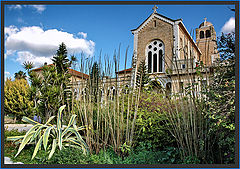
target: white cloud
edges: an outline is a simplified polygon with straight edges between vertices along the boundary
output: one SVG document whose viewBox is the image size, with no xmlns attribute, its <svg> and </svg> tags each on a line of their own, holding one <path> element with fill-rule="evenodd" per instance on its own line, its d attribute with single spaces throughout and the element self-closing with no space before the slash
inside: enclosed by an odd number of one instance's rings
<svg viewBox="0 0 240 169">
<path fill-rule="evenodd" d="M 221 32 L 226 33 L 235 32 L 235 18 L 233 17 L 231 17 L 224 25 L 221 30 Z"/>
<path fill-rule="evenodd" d="M 35 9 L 38 13 L 42 13 L 46 8 L 46 6 L 44 5 L 28 5 L 31 7 Z"/>
<path fill-rule="evenodd" d="M 42 13 L 45 9 L 46 11 L 46 5 L 9 5 L 8 7 L 10 10 L 15 9 L 19 9 L 19 10 L 23 8 L 24 7 L 29 7 L 35 10 L 37 11 L 35 12 Z"/>
<path fill-rule="evenodd" d="M 5 72 L 5 76 L 11 75 L 10 74 L 10 72 Z"/>
<path fill-rule="evenodd" d="M 87 33 L 82 32 L 78 32 L 78 36 L 79 35 L 85 39 L 86 39 L 87 35 Z"/>
<path fill-rule="evenodd" d="M 93 41 L 80 38 L 76 37 L 72 34 L 67 32 L 60 31 L 56 29 L 43 30 L 43 29 L 37 26 L 23 27 L 19 29 L 14 26 L 10 26 L 5 28 L 6 40 L 5 38 L 6 51 L 6 55 L 11 55 L 14 51 L 17 53 L 17 57 L 16 61 L 20 62 L 21 64 L 25 61 L 32 61 L 37 67 L 45 62 L 50 63 L 53 56 L 58 48 L 58 47 L 63 41 L 66 45 L 69 54 L 83 53 L 82 52 L 88 56 L 92 56 L 94 52 L 95 43 Z"/>
<path fill-rule="evenodd" d="M 11 10 L 12 9 L 22 9 L 22 6 L 20 5 L 10 5 L 7 7 Z"/>
<path fill-rule="evenodd" d="M 5 71 L 4 74 L 5 80 L 8 78 L 12 78 L 10 72 Z"/>
<path fill-rule="evenodd" d="M 7 50 L 5 54 L 4 52 L 4 57 L 6 60 L 7 56 L 12 55 L 17 51 L 13 50 Z"/>
<path fill-rule="evenodd" d="M 15 60 L 22 64 L 23 63 L 26 61 L 28 61 L 34 63 L 34 67 L 38 67 L 42 66 L 46 61 L 49 64 L 53 63 L 52 62 L 51 57 L 40 56 L 36 56 L 31 53 L 27 51 L 19 51 L 21 52 L 17 52 L 18 58 Z"/>
<path fill-rule="evenodd" d="M 15 26 L 11 25 L 12 26 L 6 27 L 4 29 L 5 35 L 8 36 L 9 36 L 16 33 L 16 32 L 20 30 Z"/>
</svg>

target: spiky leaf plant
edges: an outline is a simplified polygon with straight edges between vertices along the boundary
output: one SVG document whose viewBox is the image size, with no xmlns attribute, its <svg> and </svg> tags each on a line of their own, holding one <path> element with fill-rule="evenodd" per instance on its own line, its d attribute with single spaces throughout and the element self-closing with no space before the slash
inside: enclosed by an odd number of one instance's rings
<svg viewBox="0 0 240 169">
<path fill-rule="evenodd" d="M 61 151 L 65 146 L 69 146 L 81 149 L 85 155 L 88 151 L 88 147 L 84 140 L 82 138 L 79 132 L 81 130 L 85 129 L 85 127 L 77 127 L 76 124 L 76 115 L 72 115 L 67 127 L 63 129 L 61 119 L 62 121 L 62 113 L 63 109 L 66 107 L 65 105 L 60 107 L 58 112 L 57 119 L 57 125 L 54 125 L 50 124 L 51 120 L 54 119 L 54 116 L 50 117 L 46 123 L 45 124 L 41 124 L 29 118 L 24 116 L 21 121 L 23 121 L 34 125 L 33 126 L 24 136 L 18 136 L 8 137 L 7 140 L 12 141 L 18 141 L 20 144 L 18 151 L 15 157 L 19 155 L 20 152 L 24 149 L 25 145 L 30 144 L 36 144 L 32 157 L 33 160 L 35 156 L 43 143 L 43 145 L 45 151 L 49 149 L 50 151 L 48 159 L 50 159 L 54 153 L 57 147 L 57 145 Z M 52 140 L 52 143 L 49 143 L 49 140 Z"/>
</svg>

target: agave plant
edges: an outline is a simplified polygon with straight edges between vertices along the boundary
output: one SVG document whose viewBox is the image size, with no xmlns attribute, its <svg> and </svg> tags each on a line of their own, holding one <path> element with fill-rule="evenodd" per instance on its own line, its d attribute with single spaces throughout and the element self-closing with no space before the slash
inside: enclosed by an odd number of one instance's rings
<svg viewBox="0 0 240 169">
<path fill-rule="evenodd" d="M 64 130 L 62 127 L 61 118 L 63 109 L 65 108 L 65 105 L 60 107 L 58 112 L 57 119 L 57 125 L 53 125 L 49 123 L 53 120 L 55 116 L 50 117 L 46 123 L 45 124 L 41 124 L 27 117 L 23 117 L 22 121 L 32 124 L 33 124 L 33 126 L 30 130 L 29 129 L 25 135 L 21 136 L 8 137 L 7 140 L 14 141 L 21 144 L 20 145 L 18 151 L 15 157 L 19 155 L 20 152 L 24 149 L 25 145 L 30 144 L 36 144 L 32 157 L 32 159 L 35 157 L 42 144 L 45 150 L 45 151 L 51 148 L 48 158 L 49 159 L 52 157 L 57 147 L 58 146 L 60 150 L 66 146 L 69 146 L 77 148 L 82 150 L 85 155 L 88 151 L 88 147 L 87 145 L 79 133 L 79 131 L 85 129 L 85 127 L 77 127 L 75 117 L 76 119 L 76 115 L 72 115 L 67 127 Z M 49 140 L 52 140 L 52 143 L 50 143 L 48 148 L 48 144 Z M 52 136 L 52 139 L 48 139 L 51 138 Z"/>
</svg>

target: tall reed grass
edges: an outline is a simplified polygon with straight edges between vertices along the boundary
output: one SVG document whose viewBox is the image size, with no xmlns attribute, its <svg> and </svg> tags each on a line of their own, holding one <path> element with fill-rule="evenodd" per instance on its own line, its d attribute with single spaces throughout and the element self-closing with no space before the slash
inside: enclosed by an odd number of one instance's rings
<svg viewBox="0 0 240 169">
<path fill-rule="evenodd" d="M 131 88 L 129 78 L 125 72 L 123 78 L 114 73 L 119 71 L 120 55 L 120 47 L 118 53 L 115 52 L 112 62 L 106 55 L 104 58 L 104 65 L 101 61 L 102 56 L 100 54 L 98 63 L 100 75 L 99 84 L 93 83 L 93 79 L 96 79 L 95 74 L 91 77 L 86 81 L 83 76 L 80 83 L 75 81 L 72 91 L 76 88 L 80 93 L 73 93 L 75 99 L 74 106 L 75 108 L 73 112 L 77 114 L 79 118 L 79 125 L 88 126 L 85 134 L 86 136 L 86 140 L 91 152 L 95 151 L 97 154 L 102 149 L 110 146 L 113 147 L 114 151 L 120 153 L 120 148 L 125 142 L 128 146 L 132 144 L 134 135 L 134 127 L 137 116 L 137 112 L 140 95 L 140 91 L 135 91 Z M 85 59 L 83 55 L 82 55 L 77 66 L 81 72 L 88 74 L 91 72 L 94 58 Z M 127 63 L 127 56 L 128 48 L 125 55 L 125 70 Z M 94 87 L 97 91 L 94 96 L 93 89 Z M 93 96 L 94 97 L 98 98 L 94 101 Z"/>
<path fill-rule="evenodd" d="M 131 84 L 125 71 L 124 77 L 120 79 L 115 72 L 119 72 L 120 52 L 120 48 L 118 53 L 115 52 L 112 62 L 106 55 L 104 58 L 104 64 L 101 63 L 101 54 L 98 63 L 100 71 L 100 80 L 97 87 L 97 102 L 93 101 L 93 94 L 92 89 L 95 84 L 92 84 L 91 76 L 87 82 L 82 76 L 82 83 L 75 84 L 74 88 L 77 88 L 80 93 L 81 97 L 75 100 L 74 105 L 75 109 L 74 113 L 78 114 L 79 120 L 79 125 L 88 126 L 85 134 L 87 143 L 91 152 L 95 151 L 97 153 L 102 149 L 111 146 L 115 152 L 120 153 L 120 146 L 125 143 L 130 146 L 134 143 L 135 129 L 135 124 L 138 114 L 139 101 L 142 93 L 140 89 L 129 85 Z M 186 65 L 186 70 L 179 69 L 179 61 L 168 56 L 164 56 L 171 61 L 170 65 L 166 65 L 170 71 L 169 76 L 175 76 L 175 83 L 172 83 L 172 92 L 170 95 L 166 88 L 160 87 L 157 90 L 162 93 L 167 102 L 165 102 L 167 108 L 164 111 L 169 132 L 173 135 L 177 142 L 183 160 L 186 157 L 200 157 L 204 159 L 204 154 L 211 143 L 207 136 L 209 127 L 205 117 L 204 106 L 205 96 L 201 91 L 203 88 L 203 82 L 209 83 L 209 69 L 200 64 L 196 65 L 192 50 L 191 55 L 186 56 L 187 52 L 184 48 L 184 61 Z M 86 60 L 82 54 L 78 67 L 80 71 L 89 74 L 91 71 L 94 58 Z M 184 87 L 182 91 L 178 90 L 181 86 L 177 82 L 184 82 Z M 125 70 L 127 63 L 127 51 L 126 49 L 125 60 Z M 77 93 L 73 94 L 75 98 Z M 125 88 L 128 83 L 129 87 Z"/>
</svg>

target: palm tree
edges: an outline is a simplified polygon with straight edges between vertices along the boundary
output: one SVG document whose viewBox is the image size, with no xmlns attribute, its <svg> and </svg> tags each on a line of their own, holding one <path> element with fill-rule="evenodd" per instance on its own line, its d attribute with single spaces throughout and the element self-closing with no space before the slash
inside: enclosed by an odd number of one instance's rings
<svg viewBox="0 0 240 169">
<path fill-rule="evenodd" d="M 26 60 L 23 64 L 24 69 L 26 70 L 29 75 L 29 71 L 34 67 L 32 62 L 27 61 Z"/>
<path fill-rule="evenodd" d="M 18 71 L 20 72 L 15 73 L 15 79 L 26 79 L 27 76 L 25 75 L 27 74 L 22 71 Z"/>
<path fill-rule="evenodd" d="M 73 64 L 73 70 L 77 61 L 77 59 L 73 54 L 70 59 L 70 63 L 72 67 Z"/>
</svg>

